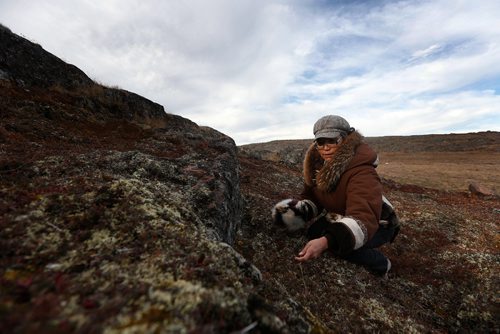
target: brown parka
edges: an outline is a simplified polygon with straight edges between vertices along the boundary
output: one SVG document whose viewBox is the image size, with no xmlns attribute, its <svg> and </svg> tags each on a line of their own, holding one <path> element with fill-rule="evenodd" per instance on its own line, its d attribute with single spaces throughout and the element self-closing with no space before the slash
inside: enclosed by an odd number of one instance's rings
<svg viewBox="0 0 500 334">
<path fill-rule="evenodd" d="M 323 209 L 329 214 L 325 217 L 330 221 L 325 233 L 329 247 L 333 252 L 342 255 L 350 252 L 361 247 L 372 238 L 379 226 L 382 208 L 382 185 L 379 177 L 375 169 L 378 162 L 377 154 L 363 141 L 363 137 L 356 130 L 345 138 L 335 153 L 332 159 L 324 162 L 314 144 L 309 147 L 304 160 L 304 187 L 301 197 L 312 201 L 317 207 L 320 213 Z"/>
</svg>

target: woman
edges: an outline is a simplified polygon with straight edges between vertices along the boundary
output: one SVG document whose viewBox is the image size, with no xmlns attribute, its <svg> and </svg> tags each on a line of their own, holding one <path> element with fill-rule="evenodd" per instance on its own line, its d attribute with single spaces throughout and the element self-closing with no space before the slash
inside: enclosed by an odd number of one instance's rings
<svg viewBox="0 0 500 334">
<path fill-rule="evenodd" d="M 377 154 L 363 141 L 363 137 L 341 116 L 329 115 L 321 118 L 316 122 L 313 129 L 315 140 L 308 150 L 304 160 L 304 189 L 301 195 L 301 200 L 288 199 L 280 202 L 272 210 L 274 222 L 285 224 L 289 230 L 297 230 L 307 226 L 307 235 L 310 240 L 296 257 L 296 261 L 306 261 L 320 256 L 328 248 L 335 254 L 349 261 L 366 266 L 371 271 L 377 274 L 386 274 L 391 268 L 391 261 L 376 248 L 387 242 L 393 241 L 399 230 L 398 220 L 391 205 L 382 194 L 382 187 L 380 179 L 375 169 L 378 162 Z"/>
</svg>

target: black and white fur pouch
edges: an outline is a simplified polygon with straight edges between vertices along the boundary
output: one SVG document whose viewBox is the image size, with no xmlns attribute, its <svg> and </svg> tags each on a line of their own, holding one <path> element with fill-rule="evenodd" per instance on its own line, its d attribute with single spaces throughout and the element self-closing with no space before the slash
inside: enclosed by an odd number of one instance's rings
<svg viewBox="0 0 500 334">
<path fill-rule="evenodd" d="M 285 226 L 289 232 L 293 232 L 305 228 L 308 221 L 318 215 L 318 211 L 316 206 L 311 200 L 285 199 L 276 204 L 272 209 L 272 219 L 276 224 Z"/>
</svg>

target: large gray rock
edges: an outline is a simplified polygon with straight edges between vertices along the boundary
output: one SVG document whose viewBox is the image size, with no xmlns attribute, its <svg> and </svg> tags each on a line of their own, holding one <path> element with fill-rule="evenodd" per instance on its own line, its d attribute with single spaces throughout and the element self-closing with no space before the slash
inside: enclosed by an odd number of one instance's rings
<svg viewBox="0 0 500 334">
<path fill-rule="evenodd" d="M 196 332 L 223 333 L 246 329 L 273 332 L 310 332 L 314 319 L 298 308 L 284 321 L 279 316 L 290 303 L 284 298 L 281 309 L 273 307 L 258 295 L 261 287 L 266 285 L 259 270 L 232 248 L 243 214 L 243 201 L 240 193 L 239 164 L 235 142 L 225 135 L 175 115 L 165 113 L 163 107 L 135 94 L 94 84 L 84 73 L 3 27 L 0 28 L 0 332 L 33 333 L 47 332 L 110 333 Z"/>
<path fill-rule="evenodd" d="M 40 45 L 34 44 L 27 40 L 14 34 L 6 27 L 0 25 L 0 69 L 1 77 L 7 77 L 13 80 L 18 84 L 25 87 L 36 86 L 45 87 L 60 86 L 66 88 L 72 89 L 83 86 L 90 86 L 94 84 L 92 80 L 76 67 L 65 63 L 60 59 L 44 50 Z"/>
</svg>

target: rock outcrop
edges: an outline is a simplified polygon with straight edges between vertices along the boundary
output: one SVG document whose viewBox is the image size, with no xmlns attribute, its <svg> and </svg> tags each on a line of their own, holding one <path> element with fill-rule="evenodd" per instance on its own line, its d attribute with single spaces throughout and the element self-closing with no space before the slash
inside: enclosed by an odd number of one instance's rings
<svg viewBox="0 0 500 334">
<path fill-rule="evenodd" d="M 471 196 L 475 197 L 488 198 L 494 197 L 497 196 L 495 191 L 476 182 L 471 182 L 468 188 L 470 192 Z"/>
<path fill-rule="evenodd" d="M 55 56 L 45 51 L 42 47 L 14 34 L 6 27 L 0 25 L 0 42 L 2 47 L 0 50 L 0 79 L 14 81 L 18 86 L 25 87 L 30 87 L 34 86 L 46 88 L 57 86 L 73 89 L 84 86 L 88 87 L 94 85 L 93 81 L 75 66 L 65 63 Z"/>
<path fill-rule="evenodd" d="M 282 163 L 290 167 L 302 168 L 303 159 L 308 148 L 313 141 L 312 139 L 308 140 L 280 140 L 263 143 L 243 145 L 239 147 L 241 153 L 249 157 L 264 160 Z"/>
<path fill-rule="evenodd" d="M 64 333 L 132 332 L 203 333 L 223 333 L 242 330 L 285 332 L 309 332 L 315 321 L 291 301 L 274 306 L 259 296 L 259 291 L 263 285 L 261 272 L 232 248 L 243 214 L 243 200 L 241 195 L 237 149 L 232 139 L 214 130 L 165 112 L 162 106 L 132 93 L 95 84 L 81 71 L 45 51 L 40 47 L 0 26 L 0 332 L 31 333 L 51 332 Z M 287 305 L 296 310 L 279 310 Z"/>
</svg>

